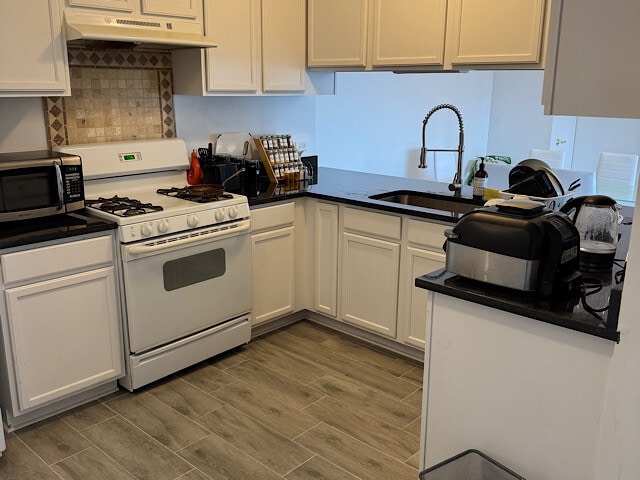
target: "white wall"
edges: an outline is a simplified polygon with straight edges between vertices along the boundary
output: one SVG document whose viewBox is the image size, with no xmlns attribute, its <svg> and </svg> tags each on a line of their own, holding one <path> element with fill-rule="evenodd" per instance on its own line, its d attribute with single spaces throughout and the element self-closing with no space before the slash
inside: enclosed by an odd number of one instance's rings
<svg viewBox="0 0 640 480">
<path fill-rule="evenodd" d="M 174 100 L 178 136 L 185 141 L 189 149 L 206 146 L 208 142 L 213 142 L 219 133 L 249 132 L 254 136 L 269 134 L 291 134 L 296 144 L 306 143 L 305 155 L 315 151 L 315 139 L 316 125 L 315 120 L 316 96 L 270 97 L 202 97 L 175 95 Z"/>
<path fill-rule="evenodd" d="M 337 73 L 335 96 L 316 97 L 316 141 L 319 163 L 323 166 L 414 178 L 434 178 L 433 159 L 429 158 L 430 169 L 422 170 L 417 168 L 422 136 L 422 123 L 429 110 L 438 104 L 449 103 L 459 108 L 463 116 L 465 139 L 464 163 L 486 153 L 493 72 L 410 74 L 397 75 L 390 72 L 360 72 L 356 73 Z M 458 148 L 458 122 L 453 111 L 443 110 L 434 114 L 427 126 L 427 148 Z M 457 154 L 439 154 L 436 158 L 443 161 L 444 171 L 440 171 L 438 163 L 439 180 L 450 182 L 455 168 Z"/>
<path fill-rule="evenodd" d="M 510 155 L 515 162 L 528 158 L 530 148 L 550 148 L 554 117 L 544 115 L 540 102 L 542 89 L 543 71 L 495 71 L 492 92 L 491 114 L 487 153 Z M 573 153 L 572 158 L 565 159 L 573 170 L 595 171 L 601 151 L 616 153 L 640 154 L 640 119 L 622 119 L 587 117 L 577 117 L 574 135 Z"/>
<path fill-rule="evenodd" d="M 0 153 L 16 151 L 47 149 L 44 111 L 42 98 L 0 98 Z"/>
<path fill-rule="evenodd" d="M 501 71 L 494 73 L 493 81 L 490 124 L 487 146 L 487 154 L 506 155 L 511 156 L 513 164 L 529 157 L 530 148 L 548 149 L 552 125 L 552 117 L 543 115 L 543 107 L 540 102 L 542 89 L 543 71 Z"/>
</svg>

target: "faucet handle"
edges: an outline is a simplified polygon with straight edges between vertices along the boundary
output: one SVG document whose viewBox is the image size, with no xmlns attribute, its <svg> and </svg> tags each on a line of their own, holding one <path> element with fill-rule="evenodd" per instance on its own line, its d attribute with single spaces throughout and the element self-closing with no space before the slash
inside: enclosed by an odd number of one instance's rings
<svg viewBox="0 0 640 480">
<path fill-rule="evenodd" d="M 422 147 L 420 152 L 420 156 L 418 168 L 425 169 L 427 168 L 426 161 L 426 155 L 427 149 L 424 147 Z"/>
</svg>

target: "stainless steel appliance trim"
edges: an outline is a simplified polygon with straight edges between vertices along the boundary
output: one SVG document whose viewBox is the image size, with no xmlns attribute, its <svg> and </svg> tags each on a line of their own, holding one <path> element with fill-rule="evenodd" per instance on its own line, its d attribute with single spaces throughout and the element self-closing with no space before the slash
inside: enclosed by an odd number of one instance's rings
<svg viewBox="0 0 640 480">
<path fill-rule="evenodd" d="M 60 164 L 60 162 L 54 160 L 53 164 L 55 169 L 57 190 L 58 194 L 58 210 L 64 209 L 64 185 L 63 176 Z"/>
<path fill-rule="evenodd" d="M 541 264 L 541 260 L 537 259 L 530 260 L 517 258 L 447 241 L 446 260 L 445 266 L 446 270 L 464 277 L 514 289 L 525 291 L 533 291 L 537 289 Z"/>
</svg>

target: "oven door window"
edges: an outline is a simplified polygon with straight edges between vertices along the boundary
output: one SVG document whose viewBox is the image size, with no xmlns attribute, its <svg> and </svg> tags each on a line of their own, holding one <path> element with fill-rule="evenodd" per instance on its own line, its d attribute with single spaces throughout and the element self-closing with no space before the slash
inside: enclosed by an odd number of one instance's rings
<svg viewBox="0 0 640 480">
<path fill-rule="evenodd" d="M 213 250 L 195 254 L 173 260 L 167 261 L 163 266 L 163 271 L 164 289 L 167 291 L 172 291 L 222 276 L 226 273 L 226 259 L 224 249 L 219 248 Z"/>
</svg>

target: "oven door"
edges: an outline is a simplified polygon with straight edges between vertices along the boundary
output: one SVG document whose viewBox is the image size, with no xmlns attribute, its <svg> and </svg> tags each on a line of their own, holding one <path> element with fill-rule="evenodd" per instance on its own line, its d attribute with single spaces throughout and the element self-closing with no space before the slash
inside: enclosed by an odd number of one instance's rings
<svg viewBox="0 0 640 480">
<path fill-rule="evenodd" d="M 252 301 L 250 220 L 245 220 L 226 226 L 214 226 L 146 242 L 122 246 L 124 290 L 130 349 L 131 353 L 140 353 L 190 335 L 251 311 Z"/>
</svg>

